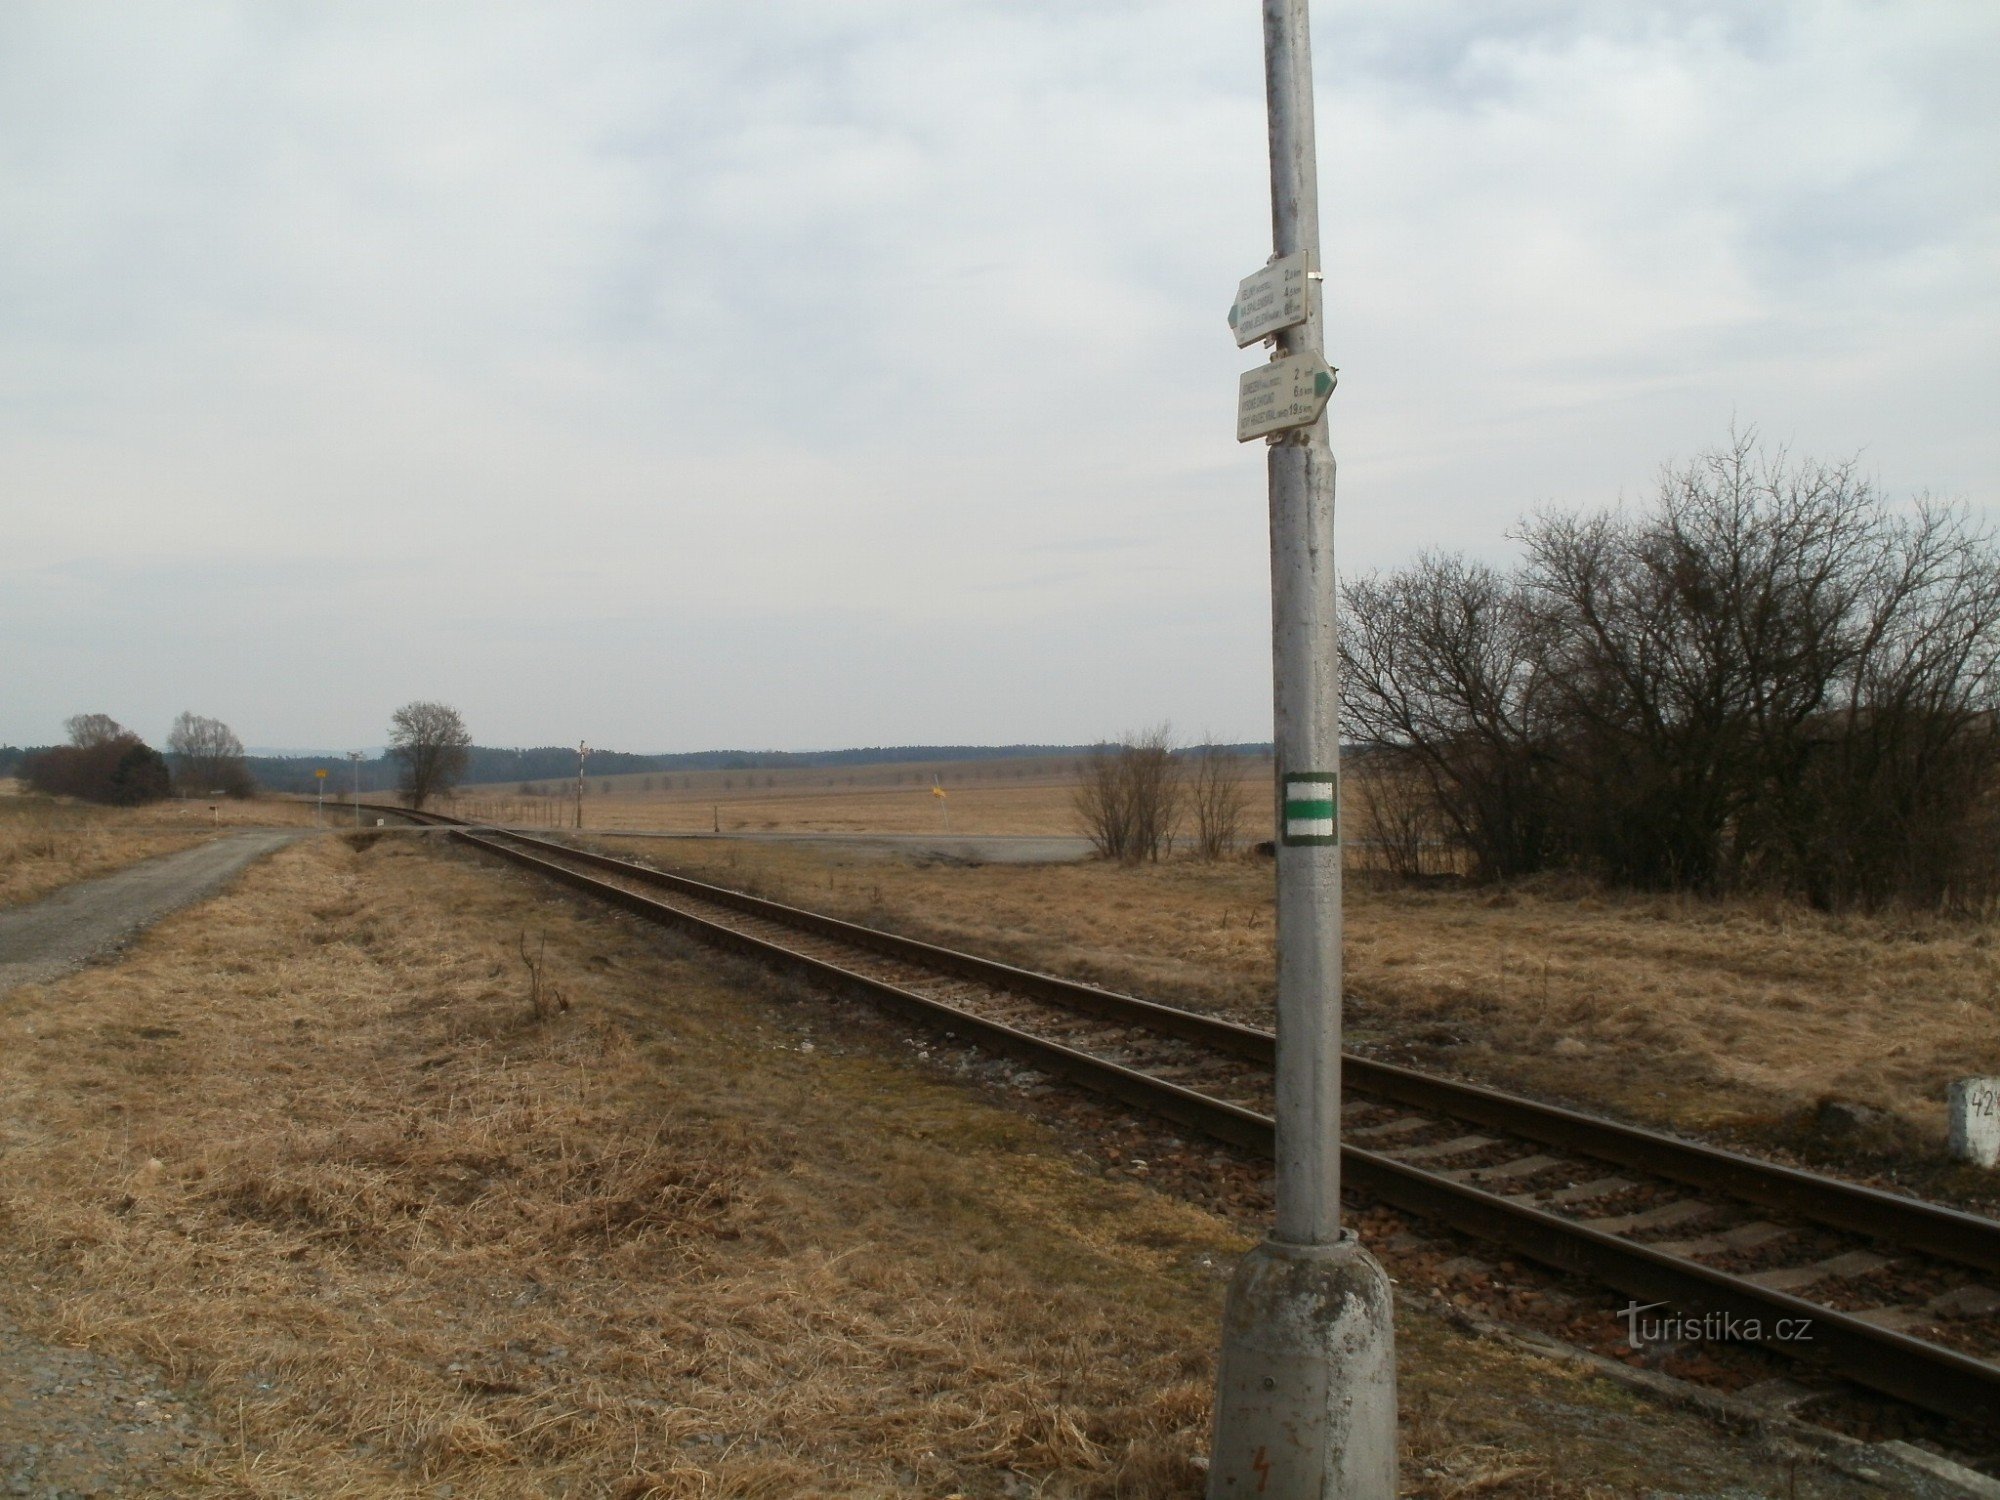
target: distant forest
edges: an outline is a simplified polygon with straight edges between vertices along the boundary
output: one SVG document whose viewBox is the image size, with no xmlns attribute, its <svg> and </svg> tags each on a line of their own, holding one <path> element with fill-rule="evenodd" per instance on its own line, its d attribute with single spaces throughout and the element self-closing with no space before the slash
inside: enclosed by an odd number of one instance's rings
<svg viewBox="0 0 2000 1500">
<path fill-rule="evenodd" d="M 808 752 L 720 750 L 672 754 L 642 754 L 592 749 L 587 766 L 592 776 L 677 771 L 735 771 L 795 769 L 849 765 L 1081 755 L 1098 747 L 1087 745 L 926 746 L 862 747 Z M 468 784 L 558 780 L 576 776 L 577 749 L 561 746 L 512 749 L 473 746 L 462 782 Z M 309 793 L 315 788 L 314 770 L 327 769 L 327 792 L 343 794 L 354 785 L 354 766 L 342 756 L 337 756 L 246 757 L 245 765 L 259 786 L 272 792 Z M 392 791 L 397 785 L 397 764 L 384 756 L 360 762 L 359 781 L 363 793 Z M 0 776 L 8 776 L 31 749 L 0 746 Z M 1270 754 L 1270 744 L 1249 743 L 1224 747 L 1239 754 Z"/>
</svg>

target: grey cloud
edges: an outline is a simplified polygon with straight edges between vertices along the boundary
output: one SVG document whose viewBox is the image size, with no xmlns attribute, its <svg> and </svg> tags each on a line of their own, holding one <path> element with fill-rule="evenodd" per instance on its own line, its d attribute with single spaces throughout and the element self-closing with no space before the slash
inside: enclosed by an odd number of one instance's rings
<svg viewBox="0 0 2000 1500">
<path fill-rule="evenodd" d="M 201 703 L 262 743 L 373 743 L 388 708 L 416 692 L 461 700 L 481 734 L 657 747 L 1008 738 L 1084 739 L 1165 716 L 1251 739 L 1266 725 L 1262 453 L 1230 442 L 1237 352 L 1221 321 L 1234 285 L 1269 245 L 1255 12 L 1201 0 L 1108 6 L 793 2 L 763 6 L 16 6 L 0 27 L 0 600 L 0 703 L 0 740 L 47 739 L 84 702 L 141 720 Z M 1659 462 L 1716 440 L 1734 413 L 1811 452 L 1867 451 L 1890 487 L 1993 500 L 1995 126 L 1979 92 L 2000 53 L 2000 23 L 1987 8 L 1420 0 L 1385 8 L 1319 8 L 1319 106 L 1344 560 L 1389 565 L 1426 543 L 1500 554 L 1521 510 L 1646 488 Z M 331 641 L 340 654 L 309 679 L 297 659 Z"/>
</svg>

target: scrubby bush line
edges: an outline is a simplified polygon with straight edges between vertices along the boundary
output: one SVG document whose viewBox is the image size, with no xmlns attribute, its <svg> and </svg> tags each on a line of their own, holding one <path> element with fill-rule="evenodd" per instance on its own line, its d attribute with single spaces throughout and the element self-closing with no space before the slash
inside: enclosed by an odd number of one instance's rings
<svg viewBox="0 0 2000 1500">
<path fill-rule="evenodd" d="M 1765 452 L 1747 435 L 1665 475 L 1649 506 L 1590 514 L 1538 513 L 1522 525 L 1523 559 L 1507 571 L 1436 552 L 1397 572 L 1349 581 L 1344 593 L 1343 700 L 1350 732 L 1370 740 L 1463 844 L 1478 875 L 1502 879 L 1555 868 L 1585 868 L 1619 884 L 1652 889 L 1786 891 L 1825 908 L 1902 902 L 1947 909 L 1984 909 L 2000 898 L 2000 729 L 2000 551 L 1962 509 L 1929 504 L 1895 508 L 1849 462 L 1828 465 Z"/>
</svg>

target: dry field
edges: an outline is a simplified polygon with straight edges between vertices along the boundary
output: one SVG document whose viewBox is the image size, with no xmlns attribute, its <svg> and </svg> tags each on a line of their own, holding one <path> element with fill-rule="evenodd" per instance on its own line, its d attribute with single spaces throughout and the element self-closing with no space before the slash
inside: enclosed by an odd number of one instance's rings
<svg viewBox="0 0 2000 1500">
<path fill-rule="evenodd" d="M 122 962 L 13 996 L 0 1023 L 0 1281 L 29 1331 L 160 1365 L 195 1392 L 222 1439 L 190 1453 L 183 1492 L 240 1495 L 591 1495 L 696 1497 L 1198 1495 L 1221 1270 L 1244 1243 L 1239 1226 L 1091 1166 L 1060 1131 L 998 1106 L 989 1092 L 897 1055 L 897 1035 L 655 931 L 590 911 L 464 854 L 373 832 L 294 845 L 249 872 L 229 895 L 164 922 Z M 1474 1338 L 1408 1306 L 1400 1318 L 1408 1494 L 1610 1498 L 1662 1488 L 1786 1494 L 1784 1465 L 1559 1364 Z M 566 1006 L 532 1018 L 522 936 Z M 1789 1494 L 1858 1494 L 1807 1470 Z"/>
<path fill-rule="evenodd" d="M 222 801 L 214 805 L 171 800 L 136 808 L 113 808 L 19 792 L 15 782 L 0 783 L 0 906 L 31 902 L 71 883 L 104 875 L 141 860 L 187 848 L 213 837 L 218 828 L 241 826 L 293 826 L 311 822 L 311 809 L 276 800 Z"/>
<path fill-rule="evenodd" d="M 1902 917 L 1830 917 L 1788 905 L 1617 896 L 1554 884 L 1505 890 L 1423 889 L 1353 878 L 1346 907 L 1350 1043 L 1374 1053 L 1583 1103 L 1628 1117 L 1812 1151 L 1880 1152 L 1913 1164 L 1942 1151 L 1945 1089 L 1953 1078 L 2000 1070 L 2000 926 Z M 606 846 L 720 882 L 1005 959 L 1269 1025 L 1273 938 L 1271 862 L 1254 858 L 1121 869 L 1100 863 L 981 866 L 810 846 L 607 839 Z M 1818 1140 L 1816 1107 L 1827 1098 L 1862 1103 L 1888 1117 L 1861 1140 Z M 1988 1193 L 1983 1174 L 1970 1174 L 1957 1190 Z"/>
<path fill-rule="evenodd" d="M 1077 762 L 1033 758 L 759 771 L 714 771 L 587 778 L 583 815 L 585 828 L 666 831 L 784 831 L 1063 836 L 1080 833 L 1072 808 Z M 439 809 L 461 816 L 568 827 L 574 820 L 574 781 L 518 785 L 469 787 Z M 1270 781 L 1267 767 L 1246 775 L 1246 837 L 1269 838 Z M 941 799 L 933 795 L 934 783 L 947 794 Z"/>
</svg>

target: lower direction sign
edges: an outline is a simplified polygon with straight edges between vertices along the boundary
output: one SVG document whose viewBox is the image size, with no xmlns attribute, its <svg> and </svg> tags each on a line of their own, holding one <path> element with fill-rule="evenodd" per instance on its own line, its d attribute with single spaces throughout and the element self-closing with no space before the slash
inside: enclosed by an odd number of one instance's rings
<svg viewBox="0 0 2000 1500">
<path fill-rule="evenodd" d="M 1321 415 L 1334 388 L 1338 374 L 1313 353 L 1302 353 L 1279 359 L 1242 374 L 1239 383 L 1237 437 L 1240 442 L 1277 432 L 1311 425 Z"/>
</svg>

